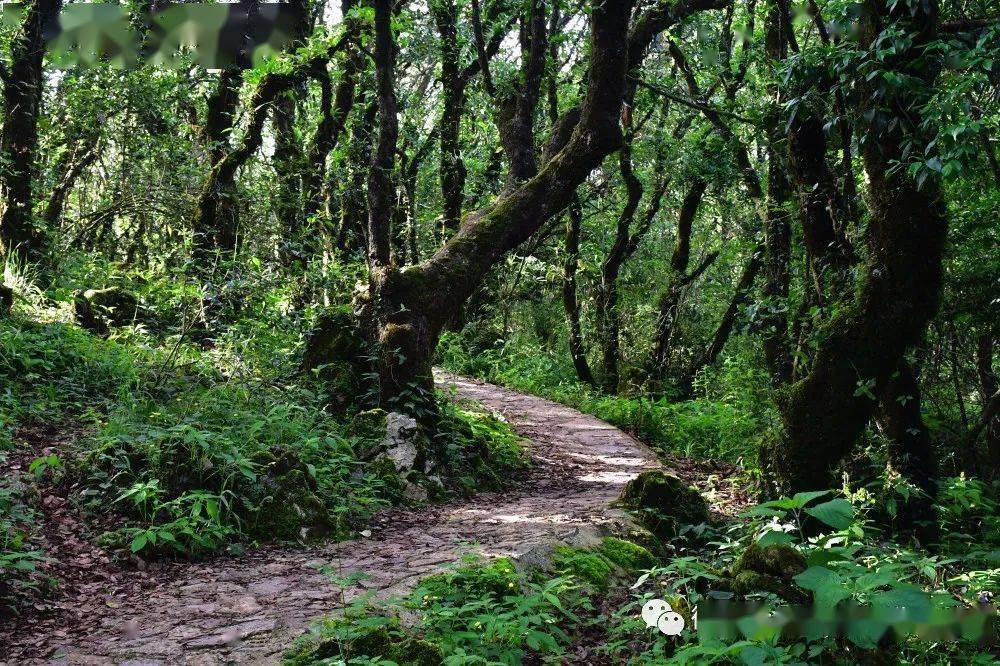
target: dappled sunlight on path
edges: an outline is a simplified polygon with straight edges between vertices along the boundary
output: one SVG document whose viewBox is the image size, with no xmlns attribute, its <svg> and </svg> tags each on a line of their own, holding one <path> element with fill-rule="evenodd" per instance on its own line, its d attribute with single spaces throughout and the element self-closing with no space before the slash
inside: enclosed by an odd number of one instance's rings
<svg viewBox="0 0 1000 666">
<path fill-rule="evenodd" d="M 369 538 L 298 549 L 271 545 L 240 558 L 220 558 L 201 563 L 166 564 L 140 598 L 72 599 L 98 609 L 58 638 L 49 623 L 22 627 L 12 636 L 0 635 L 5 644 L 7 663 L 156 664 L 277 663 L 284 648 L 316 618 L 336 610 L 360 595 L 384 597 L 408 590 L 421 578 L 471 552 L 486 556 L 521 555 L 540 545 L 576 537 L 581 531 L 621 523 L 623 515 L 611 506 L 625 481 L 658 464 L 652 452 L 614 427 L 563 405 L 471 380 L 441 374 L 439 382 L 454 389 L 457 398 L 474 400 L 501 413 L 526 439 L 533 466 L 525 482 L 508 491 L 414 509 L 396 509 L 379 516 Z M 365 576 L 342 589 L 317 569 L 327 565 L 338 577 Z"/>
</svg>

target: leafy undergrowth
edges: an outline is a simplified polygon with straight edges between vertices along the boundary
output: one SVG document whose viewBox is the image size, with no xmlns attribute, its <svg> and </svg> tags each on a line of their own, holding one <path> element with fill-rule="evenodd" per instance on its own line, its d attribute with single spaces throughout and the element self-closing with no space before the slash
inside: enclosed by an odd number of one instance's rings
<svg viewBox="0 0 1000 666">
<path fill-rule="evenodd" d="M 5 475 L 0 480 L 0 611 L 7 609 L 13 604 L 13 600 L 18 599 L 38 590 L 41 584 L 39 577 L 34 575 L 38 564 L 46 558 L 40 550 L 32 547 L 29 541 L 30 527 L 35 519 L 35 513 L 25 495 L 24 485 Z M 7 467 L 7 453 L 0 451 L 0 465 Z"/>
<path fill-rule="evenodd" d="M 767 385 L 745 364 L 734 358 L 723 362 L 720 369 L 708 368 L 697 377 L 694 399 L 673 401 L 668 397 L 652 397 L 635 390 L 634 395 L 605 395 L 580 382 L 564 357 L 530 345 L 522 345 L 516 342 L 471 352 L 462 333 L 446 333 L 439 348 L 440 360 L 446 369 L 547 398 L 593 415 L 634 435 L 651 446 L 692 458 L 743 462 L 749 470 L 753 468 L 758 449 L 775 417 L 768 400 L 760 395 L 760 387 Z"/>
<path fill-rule="evenodd" d="M 519 571 L 508 557 L 485 562 L 467 558 L 452 569 L 423 579 L 407 597 L 371 606 L 363 598 L 353 603 L 343 617 L 327 619 L 313 626 L 286 654 L 285 663 L 291 666 L 344 663 L 363 664 L 519 664 L 530 654 L 563 655 L 586 617 L 595 611 L 593 598 L 606 589 L 613 578 L 622 580 L 637 569 L 637 564 L 653 561 L 652 555 L 639 546 L 608 537 L 600 548 L 591 551 L 563 548 L 555 555 L 550 573 Z"/>
<path fill-rule="evenodd" d="M 630 542 L 608 538 L 596 549 L 557 548 L 547 570 L 518 571 L 508 559 L 470 564 L 425 579 L 410 596 L 376 605 L 359 600 L 343 616 L 319 622 L 286 653 L 285 664 L 518 664 L 527 663 L 662 664 L 808 664 L 898 663 L 902 664 L 995 663 L 998 615 L 988 602 L 1000 593 L 1000 558 L 996 497 L 978 482 L 955 478 L 946 482 L 939 511 L 946 519 L 943 547 L 935 554 L 889 539 L 866 518 L 874 510 L 870 499 L 858 496 L 849 499 L 830 492 L 805 493 L 753 507 L 739 524 L 691 526 L 657 555 Z M 686 621 L 678 636 L 667 636 L 642 620 L 642 609 L 652 599 L 662 599 Z M 764 612 L 745 610 L 738 623 L 705 613 L 710 601 L 758 603 Z M 816 621 L 782 625 L 766 611 L 803 603 Z M 970 548 L 961 529 L 978 526 L 981 542 Z M 694 608 L 702 611 L 695 624 Z"/>
<path fill-rule="evenodd" d="M 37 489 L 28 497 L 33 478 L 57 467 L 67 499 L 87 516 L 113 516 L 112 527 L 99 535 L 100 544 L 109 552 L 143 557 L 202 557 L 225 550 L 236 554 L 260 542 L 346 538 L 363 527 L 374 512 L 391 504 L 414 501 L 391 461 L 371 454 L 385 435 L 385 422 L 373 430 L 354 429 L 350 414 L 330 414 L 322 388 L 313 378 L 296 373 L 295 344 L 280 332 L 259 336 L 255 328 L 240 342 L 234 329 L 208 347 L 188 342 L 181 333 L 158 338 L 133 327 L 116 331 L 108 338 L 96 337 L 60 319 L 65 313 L 52 312 L 44 323 L 20 316 L 0 320 L 0 453 L 16 451 L 20 459 L 37 455 L 26 478 L 0 478 L 0 573 L 3 581 L 0 597 L 8 604 L 38 583 L 34 565 L 47 556 L 30 545 L 42 517 L 31 506 L 43 499 Z M 520 441 L 507 424 L 495 416 L 442 401 L 438 445 L 447 452 L 450 466 L 437 474 L 431 498 L 502 486 L 524 462 Z M 47 456 L 33 451 L 20 432 L 31 423 L 86 432 Z"/>
</svg>

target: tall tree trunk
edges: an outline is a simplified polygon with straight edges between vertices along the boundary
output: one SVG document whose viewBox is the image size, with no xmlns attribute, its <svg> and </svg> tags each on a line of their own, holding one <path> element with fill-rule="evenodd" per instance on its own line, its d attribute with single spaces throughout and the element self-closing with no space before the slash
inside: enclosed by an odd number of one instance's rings
<svg viewBox="0 0 1000 666">
<path fill-rule="evenodd" d="M 826 300 L 826 275 L 830 276 L 830 293 L 835 298 L 841 297 L 848 288 L 849 268 L 856 260 L 853 250 L 844 234 L 848 213 L 843 204 L 843 196 L 838 190 L 834 176 L 826 162 L 827 142 L 823 119 L 827 104 L 810 100 L 803 96 L 788 124 L 788 144 L 789 170 L 798 195 L 804 243 L 814 284 L 815 301 L 821 304 Z M 808 69 L 799 74 L 803 81 L 814 82 L 823 79 L 821 72 Z"/>
<path fill-rule="evenodd" d="M 977 472 L 988 481 L 1000 478 L 1000 381 L 993 366 L 994 348 L 994 337 L 989 331 L 978 336 L 976 352 L 976 363 L 980 386 L 980 400 L 982 407 L 979 424 L 973 433 L 973 443 L 977 441 L 980 432 L 985 432 L 983 446 L 977 448 Z"/>
<path fill-rule="evenodd" d="M 935 539 L 933 503 L 936 497 L 936 461 L 933 454 L 933 444 L 928 430 L 923 422 L 921 410 L 921 394 L 917 376 L 906 361 L 902 360 L 895 372 L 890 375 L 881 393 L 879 414 L 885 436 L 890 440 L 889 455 L 890 464 L 905 478 L 911 481 L 921 492 L 920 496 L 912 497 L 899 508 L 900 530 L 905 531 L 918 530 L 922 542 L 929 543 Z"/>
<path fill-rule="evenodd" d="M 853 301 L 826 324 L 811 372 L 780 395 L 779 404 L 784 423 L 784 435 L 765 456 L 780 489 L 792 492 L 827 488 L 834 484 L 832 470 L 846 456 L 873 415 L 877 403 L 869 395 L 883 391 L 907 349 L 919 341 L 939 305 L 942 280 L 942 261 L 948 223 L 939 185 L 931 176 L 920 187 L 906 172 L 891 169 L 893 162 L 902 159 L 904 141 L 919 128 L 918 89 L 910 87 L 892 93 L 871 110 L 872 121 L 863 156 L 869 181 L 871 216 L 867 238 L 869 254 Z M 920 57 L 935 33 L 938 18 L 937 3 L 924 3 L 911 16 L 909 6 L 889 9 L 885 0 L 866 0 L 862 14 L 863 45 L 870 46 L 889 21 L 895 21 L 916 37 L 910 46 L 894 57 L 888 65 L 930 87 L 935 74 Z M 888 109 L 908 109 L 905 117 Z"/>
<path fill-rule="evenodd" d="M 347 147 L 348 163 L 346 174 L 341 173 L 340 196 L 341 215 L 336 247 L 341 251 L 359 255 L 362 247 L 366 244 L 367 232 L 367 222 L 364 215 L 365 205 L 364 193 L 366 176 L 364 170 L 360 165 L 371 163 L 371 129 L 374 124 L 378 110 L 378 103 L 372 98 L 366 105 L 363 112 L 357 113 L 351 125 L 351 136 Z M 328 187 L 338 187 L 334 183 L 328 181 Z"/>
<path fill-rule="evenodd" d="M 598 301 L 598 321 L 602 329 L 601 334 L 603 368 L 602 389 L 612 395 L 618 391 L 620 380 L 619 362 L 620 358 L 620 326 L 618 296 L 618 280 L 622 266 L 628 257 L 632 231 L 632 224 L 643 193 L 642 183 L 635 174 L 632 159 L 632 130 L 629 126 L 626 130 L 626 137 L 619 152 L 619 166 L 626 190 L 626 203 L 618 218 L 613 246 L 602 264 L 601 277 L 601 289 Z"/>
<path fill-rule="evenodd" d="M 652 356 L 653 371 L 661 376 L 669 363 L 671 344 L 681 297 L 684 288 L 709 266 L 704 264 L 694 277 L 689 280 L 688 271 L 690 260 L 691 237 L 693 225 L 708 185 L 706 181 L 700 179 L 692 183 L 683 200 L 679 216 L 674 250 L 671 257 L 670 268 L 671 272 L 668 284 L 658 299 L 658 312 L 654 327 L 654 338 Z"/>
<path fill-rule="evenodd" d="M 440 151 L 441 155 L 440 176 L 443 205 L 443 223 L 445 237 L 454 232 L 460 223 L 463 205 L 466 169 L 461 153 L 460 141 L 461 125 L 465 94 L 465 87 L 459 66 L 460 51 L 457 26 L 458 10 L 454 0 L 436 0 L 431 3 L 431 9 L 438 31 L 440 42 L 442 97 L 443 108 L 440 123 Z"/>
<path fill-rule="evenodd" d="M 57 182 L 48 199 L 43 216 L 46 226 L 50 229 L 57 227 L 62 216 L 66 201 L 80 175 L 95 162 L 99 154 L 97 150 L 98 138 L 96 135 L 79 140 L 77 144 L 68 154 L 67 161 L 63 164 L 64 172 L 61 179 Z"/>
<path fill-rule="evenodd" d="M 329 181 L 327 177 L 327 160 L 330 153 L 337 147 L 346 127 L 347 120 L 355 104 L 358 79 L 365 67 L 365 55 L 360 47 L 363 24 L 350 18 L 344 44 L 346 53 L 340 78 L 335 89 L 331 90 L 332 82 L 325 63 L 317 69 L 316 76 L 321 84 L 322 117 L 310 142 L 310 147 L 306 161 L 306 169 L 303 175 L 304 212 L 303 219 L 307 220 L 317 214 L 323 207 L 326 185 Z M 346 16 L 358 5 L 358 0 L 342 0 L 342 13 Z"/>
<path fill-rule="evenodd" d="M 534 125 L 534 118 L 540 98 L 545 67 L 548 41 L 545 4 L 542 0 L 527 0 L 525 14 L 522 18 L 519 33 L 522 55 L 522 62 L 519 80 L 510 94 L 497 100 L 497 122 L 501 143 L 509 163 L 506 189 L 510 191 L 521 183 L 534 177 L 538 171 Z"/>
<path fill-rule="evenodd" d="M 224 168 L 223 164 L 229 155 L 230 136 L 233 132 L 244 71 L 250 68 L 250 39 L 258 11 L 258 0 L 243 0 L 239 3 L 248 15 L 242 43 L 235 62 L 221 71 L 216 88 L 207 100 L 206 119 L 203 135 L 208 146 L 210 169 L 199 198 L 193 222 L 194 242 L 194 256 L 203 266 L 216 251 L 231 252 L 236 249 L 238 230 L 238 211 L 232 196 L 235 170 L 230 175 L 228 166 Z"/>
<path fill-rule="evenodd" d="M 38 139 L 38 119 L 40 114 L 44 82 L 42 65 L 45 52 L 44 27 L 55 22 L 63 4 L 61 0 L 34 0 L 24 4 L 22 23 L 11 44 L 11 64 L 4 76 L 3 107 L 3 128 L 0 137 L 0 198 L 4 207 L 0 222 L 0 256 L 13 254 L 24 260 L 38 261 L 44 252 L 44 238 L 33 226 L 33 180 Z"/>
<path fill-rule="evenodd" d="M 762 244 L 755 248 L 747 259 L 737 281 L 736 289 L 710 342 L 703 353 L 693 359 L 680 383 L 683 392 L 689 392 L 695 377 L 701 369 L 713 363 L 724 348 L 732 333 L 740 307 L 746 300 L 757 276 L 760 272 L 763 265 L 764 248 Z"/>
<path fill-rule="evenodd" d="M 566 219 L 565 248 L 565 255 L 562 290 L 563 303 L 569 325 L 569 350 L 578 378 L 596 389 L 598 386 L 588 362 L 582 333 L 579 303 L 577 293 L 577 275 L 579 260 L 582 217 L 582 208 L 578 196 L 574 196 L 568 208 Z"/>
<path fill-rule="evenodd" d="M 297 103 L 293 95 L 282 95 L 272 107 L 272 122 L 275 146 L 273 160 L 278 181 L 275 209 L 281 234 L 279 245 L 279 252 L 283 263 L 289 266 L 298 255 L 296 244 L 299 237 L 302 183 L 301 178 L 302 170 L 300 166 L 303 158 L 298 138 L 294 129 Z"/>
<path fill-rule="evenodd" d="M 787 205 L 791 193 L 784 162 L 777 147 L 778 126 L 780 122 L 778 110 L 782 100 L 779 89 L 775 83 L 770 90 L 772 107 L 768 122 L 769 143 L 767 148 L 768 170 L 764 232 L 765 243 L 763 295 L 765 299 L 763 322 L 763 349 L 773 385 L 779 386 L 791 381 L 793 365 L 788 330 L 788 315 L 790 280 L 791 227 Z M 773 69 L 787 57 L 790 34 L 788 30 L 789 22 L 783 0 L 772 0 L 768 15 L 765 38 L 765 50 L 769 65 Z"/>
</svg>

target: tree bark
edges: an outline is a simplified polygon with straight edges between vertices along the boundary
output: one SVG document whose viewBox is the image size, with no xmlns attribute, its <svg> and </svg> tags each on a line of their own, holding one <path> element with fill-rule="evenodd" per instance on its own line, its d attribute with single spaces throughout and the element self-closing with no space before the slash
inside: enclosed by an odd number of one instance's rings
<svg viewBox="0 0 1000 666">
<path fill-rule="evenodd" d="M 770 87 L 771 105 L 768 122 L 769 141 L 767 149 L 768 171 L 764 225 L 765 250 L 763 295 L 765 300 L 762 319 L 764 354 L 773 386 L 780 386 L 791 381 L 793 365 L 788 330 L 788 316 L 790 281 L 789 267 L 791 247 L 791 226 L 786 208 L 791 192 L 784 162 L 777 147 L 778 126 L 780 122 L 778 110 L 782 100 L 780 89 L 773 83 Z M 773 0 L 768 15 L 765 37 L 765 50 L 769 66 L 772 70 L 787 57 L 790 33 L 786 7 L 781 0 Z"/>
<path fill-rule="evenodd" d="M 262 128 L 279 97 L 302 84 L 348 43 L 346 36 L 334 44 L 324 53 L 299 64 L 289 72 L 282 73 L 272 72 L 265 75 L 257 85 L 248 107 L 249 113 L 246 131 L 236 146 L 224 152 L 223 156 L 212 167 L 201 189 L 192 225 L 194 232 L 194 255 L 200 265 L 205 266 L 209 258 L 217 252 L 233 252 L 236 248 L 236 210 L 231 204 L 236 172 L 256 153 L 263 141 Z"/>
<path fill-rule="evenodd" d="M 685 286 L 698 277 L 712 262 L 703 263 L 690 279 L 688 273 L 693 225 L 708 185 L 706 181 L 700 179 L 692 183 L 683 200 L 679 216 L 675 246 L 670 262 L 671 272 L 668 284 L 658 299 L 658 312 L 654 328 L 654 339 L 652 351 L 652 363 L 654 372 L 662 376 L 669 362 L 671 343 L 681 296 Z M 716 255 L 710 255 L 714 261 Z"/>
<path fill-rule="evenodd" d="M 764 248 L 762 243 L 756 247 L 749 256 L 739 277 L 735 291 L 711 341 L 702 354 L 696 357 L 692 362 L 682 380 L 681 386 L 685 391 L 689 391 L 698 372 L 703 368 L 713 363 L 724 348 L 733 330 L 740 307 L 746 300 L 757 276 L 760 272 L 763 265 Z"/>
<path fill-rule="evenodd" d="M 939 185 L 931 176 L 919 187 L 907 173 L 891 170 L 892 161 L 902 159 L 905 128 L 914 132 L 919 127 L 918 94 L 911 86 L 871 109 L 873 120 L 863 157 L 870 185 L 871 218 L 867 238 L 869 254 L 853 301 L 824 326 L 823 337 L 809 375 L 785 390 L 778 400 L 784 423 L 784 435 L 764 457 L 773 472 L 779 490 L 791 492 L 828 488 L 834 485 L 832 470 L 846 456 L 874 413 L 876 403 L 863 388 L 871 385 L 876 393 L 882 391 L 900 364 L 906 349 L 920 340 L 928 322 L 938 310 L 942 280 L 942 260 L 948 223 Z M 918 58 L 934 35 L 938 18 L 937 3 L 922 6 L 911 15 L 908 7 L 890 10 L 884 0 L 866 0 L 862 15 L 863 44 L 871 45 L 888 20 L 897 21 L 916 37 L 911 46 L 895 57 L 890 66 L 930 86 L 935 73 Z M 908 109 L 904 117 L 885 109 Z"/>
<path fill-rule="evenodd" d="M 466 170 L 461 154 L 460 139 L 462 114 L 464 107 L 465 88 L 461 75 L 459 64 L 460 51 L 457 25 L 458 11 L 454 0 L 433 0 L 430 5 L 440 39 L 442 98 L 443 109 L 440 124 L 440 150 L 441 154 L 440 177 L 443 202 L 443 225 L 446 235 L 453 233 L 460 223 L 463 205 Z"/>
<path fill-rule="evenodd" d="M 619 359 L 620 353 L 620 324 L 618 308 L 618 280 L 622 266 L 628 258 L 630 246 L 635 246 L 631 241 L 633 221 L 643 194 L 642 183 L 635 174 L 632 159 L 632 130 L 629 126 L 619 154 L 619 167 L 626 190 L 626 203 L 618 218 L 613 246 L 602 264 L 601 277 L 601 290 L 598 301 L 598 321 L 601 327 L 603 371 L 602 388 L 606 393 L 613 394 L 617 392 L 620 381 Z"/>
<path fill-rule="evenodd" d="M 373 274 L 390 264 L 391 243 L 390 238 L 395 196 L 395 188 L 393 175 L 398 134 L 398 116 L 395 92 L 395 67 L 396 49 L 391 26 L 393 10 L 392 0 L 375 0 L 375 42 L 374 53 L 379 126 L 378 142 L 374 152 L 368 178 L 368 259 L 369 269 Z"/>
<path fill-rule="evenodd" d="M 1000 392 L 1000 381 L 993 367 L 994 345 L 994 336 L 988 332 L 980 335 L 977 340 L 976 359 L 977 372 L 980 384 L 980 400 L 982 407 L 979 422 L 972 437 L 974 444 L 980 433 L 985 433 L 983 445 L 977 448 L 977 472 L 984 478 L 991 481 L 1000 477 Z"/>
<path fill-rule="evenodd" d="M 69 154 L 67 161 L 64 165 L 65 169 L 63 176 L 55 186 L 50 194 L 45 208 L 43 219 L 49 229 L 55 228 L 61 220 L 66 201 L 80 175 L 95 162 L 99 154 L 97 153 L 98 137 L 94 136 L 80 140 Z"/>
<path fill-rule="evenodd" d="M 4 207 L 0 222 L 0 255 L 14 255 L 25 261 L 38 261 L 44 252 L 44 237 L 36 231 L 33 222 L 33 184 L 38 136 L 38 124 L 44 84 L 42 63 L 45 52 L 44 27 L 55 21 L 62 6 L 62 0 L 35 0 L 24 5 L 22 23 L 11 44 L 11 65 L 4 78 L 3 105 L 3 128 L 0 137 L 0 196 Z"/>
<path fill-rule="evenodd" d="M 579 184 L 622 142 L 619 120 L 627 71 L 638 64 L 656 32 L 631 39 L 627 30 L 633 2 L 629 0 L 614 3 L 594 2 L 591 14 L 591 53 L 586 97 L 578 113 L 579 121 L 563 147 L 548 151 L 552 156 L 535 176 L 504 193 L 491 207 L 466 215 L 456 234 L 432 256 L 416 266 L 402 268 L 378 263 L 371 271 L 367 293 L 359 294 L 354 304 L 361 320 L 369 325 L 369 334 L 378 344 L 378 368 L 381 404 L 421 417 L 434 411 L 431 360 L 441 332 L 454 313 L 460 310 L 491 268 L 504 256 L 529 238 L 547 221 L 566 208 Z M 683 17 L 676 8 L 659 5 L 646 11 L 668 13 L 672 17 L 667 26 Z M 639 54 L 639 60 L 629 61 L 632 53 Z M 557 141 L 566 137 L 557 131 Z"/>
<path fill-rule="evenodd" d="M 577 294 L 577 276 L 582 215 L 581 205 L 578 196 L 574 196 L 566 214 L 565 256 L 562 290 L 563 303 L 569 325 L 569 348 L 572 361 L 578 377 L 583 382 L 595 388 L 599 388 L 588 362 L 582 333 L 579 304 Z"/>
</svg>

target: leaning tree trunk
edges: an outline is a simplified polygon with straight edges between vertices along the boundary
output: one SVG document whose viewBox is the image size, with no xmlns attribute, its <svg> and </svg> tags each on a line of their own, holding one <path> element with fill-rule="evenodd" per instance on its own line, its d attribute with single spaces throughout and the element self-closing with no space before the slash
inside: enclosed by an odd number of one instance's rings
<svg viewBox="0 0 1000 666">
<path fill-rule="evenodd" d="M 42 238 L 35 230 L 32 220 L 33 198 L 32 187 L 38 138 L 38 124 L 44 83 L 42 66 L 45 48 L 42 28 L 55 21 L 62 6 L 62 0 L 35 0 L 23 6 L 24 18 L 11 46 L 11 61 L 9 72 L 4 72 L 3 111 L 3 129 L 0 135 L 0 196 L 4 207 L 0 222 L 0 255 L 14 254 L 25 260 L 39 260 L 44 250 Z"/>
<path fill-rule="evenodd" d="M 892 169 L 893 163 L 903 158 L 903 143 L 910 140 L 903 128 L 914 131 L 919 129 L 918 93 L 911 86 L 870 110 L 873 118 L 863 156 L 869 183 L 871 215 L 867 237 L 869 253 L 853 301 L 828 322 L 810 373 L 778 396 L 785 433 L 765 456 L 779 489 L 793 492 L 831 487 L 833 468 L 847 455 L 875 412 L 875 395 L 884 390 L 908 348 L 919 341 L 939 305 L 942 282 L 942 261 L 948 224 L 939 184 L 931 177 L 920 186 L 903 170 Z M 935 74 L 920 57 L 934 34 L 938 16 L 936 3 L 921 6 L 911 17 L 908 6 L 889 10 L 884 0 L 866 0 L 863 13 L 864 44 L 871 45 L 883 28 L 886 19 L 900 22 L 917 39 L 888 65 L 930 87 Z M 907 109 L 905 116 L 896 109 Z"/>
<path fill-rule="evenodd" d="M 565 145 L 552 156 L 535 176 L 511 189 L 487 209 L 467 215 L 456 234 L 430 258 L 420 264 L 400 269 L 387 261 L 388 252 L 380 249 L 388 239 L 388 219 L 371 214 L 370 245 L 372 264 L 367 293 L 359 296 L 355 304 L 363 322 L 370 322 L 371 334 L 377 345 L 381 404 L 401 408 L 414 415 L 433 412 L 431 360 L 441 332 L 453 314 L 461 308 L 491 269 L 501 258 L 532 236 L 547 221 L 567 207 L 577 187 L 606 156 L 618 148 L 622 139 L 619 121 L 627 70 L 640 62 L 655 35 L 684 16 L 706 8 L 703 2 L 651 8 L 637 26 L 644 29 L 628 34 L 631 1 L 594 3 L 591 16 L 591 55 L 587 93 L 576 124 Z M 376 3 L 376 31 L 388 33 L 387 21 L 378 20 L 389 9 Z M 386 50 L 376 38 L 376 63 L 383 61 Z M 388 67 L 382 65 L 380 99 L 389 95 L 382 87 Z M 646 21 L 650 13 L 657 15 L 657 21 Z M 372 192 L 373 201 L 385 193 Z M 556 131 L 557 140 L 569 133 Z M 372 185 L 385 186 L 372 178 Z"/>
</svg>

